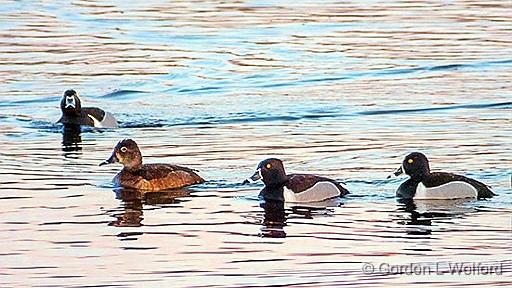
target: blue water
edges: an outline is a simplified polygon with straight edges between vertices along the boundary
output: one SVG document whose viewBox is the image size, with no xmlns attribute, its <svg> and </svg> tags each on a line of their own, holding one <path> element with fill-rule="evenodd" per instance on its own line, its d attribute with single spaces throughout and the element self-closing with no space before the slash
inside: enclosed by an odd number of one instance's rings
<svg viewBox="0 0 512 288">
<path fill-rule="evenodd" d="M 69 287 L 267 287 L 272 285 L 308 287 L 347 285 L 361 287 L 392 286 L 511 286 L 511 154 L 512 66 L 509 17 L 512 5 L 502 1 L 465 2 L 391 1 L 307 2 L 286 1 L 206 2 L 173 2 L 148 0 L 141 3 L 120 1 L 81 1 L 70 3 L 8 1 L 0 6 L 0 201 L 2 208 L 0 214 L 0 287 Z M 498 196 L 488 200 L 399 202 L 394 191 L 406 178 L 385 179 L 411 150 L 427 153 L 433 170 L 460 173 L 491 185 Z M 310 172 L 343 181 L 352 193 L 347 197 L 307 207 L 270 205 L 257 198 L 262 184 L 241 185 L 262 158 L 281 157 L 288 172 Z M 207 182 L 182 191 L 141 194 L 115 188 L 110 182 L 120 166 L 97 167 L 110 154 L 113 146 L 123 137 L 137 140 L 147 163 L 176 163 L 198 169 Z M 99 106 L 113 113 L 121 122 L 118 130 L 83 129 L 80 134 L 67 134 L 55 122 L 60 118 L 59 103 L 64 90 L 77 89 L 85 106 Z M 450 272 L 450 263 L 463 263 L 500 268 L 501 273 L 462 275 Z M 410 265 L 439 272 L 411 275 L 386 268 Z M 375 270 L 362 270 L 370 263 Z"/>
</svg>

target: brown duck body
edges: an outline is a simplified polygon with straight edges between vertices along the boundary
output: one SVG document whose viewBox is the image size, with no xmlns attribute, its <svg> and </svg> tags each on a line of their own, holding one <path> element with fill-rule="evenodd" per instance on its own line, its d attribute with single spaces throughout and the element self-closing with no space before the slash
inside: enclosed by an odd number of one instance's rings
<svg viewBox="0 0 512 288">
<path fill-rule="evenodd" d="M 134 169 L 130 169 L 124 168 L 114 177 L 113 182 L 117 185 L 144 191 L 154 192 L 162 190 L 167 190 L 181 188 L 190 185 L 203 183 L 206 181 L 202 178 L 191 169 L 181 166 L 166 164 L 143 164 L 140 168 Z"/>
</svg>

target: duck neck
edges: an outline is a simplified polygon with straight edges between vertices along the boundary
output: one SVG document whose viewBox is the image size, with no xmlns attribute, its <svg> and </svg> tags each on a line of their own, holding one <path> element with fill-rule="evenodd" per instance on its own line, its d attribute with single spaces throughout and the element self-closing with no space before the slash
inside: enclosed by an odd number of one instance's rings
<svg viewBox="0 0 512 288">
<path fill-rule="evenodd" d="M 141 169 L 143 165 L 142 164 L 142 158 L 139 158 L 129 163 L 124 164 L 124 169 L 128 171 L 136 171 Z"/>
<path fill-rule="evenodd" d="M 80 106 L 76 106 L 78 107 L 70 108 L 61 107 L 62 112 L 63 116 L 70 118 L 77 118 L 80 116 L 81 112 L 81 108 Z"/>
<path fill-rule="evenodd" d="M 260 193 L 260 197 L 263 197 L 266 201 L 270 200 L 271 201 L 284 201 L 284 190 L 283 186 L 275 188 L 265 187 Z"/>
<path fill-rule="evenodd" d="M 419 171 L 411 175 L 410 175 L 412 180 L 413 179 L 419 182 L 423 181 L 426 178 L 430 175 L 430 172 L 427 170 L 422 170 L 424 171 Z"/>
<path fill-rule="evenodd" d="M 275 190 L 281 188 L 285 186 L 289 180 L 289 177 L 286 175 L 279 175 L 281 176 L 277 177 L 271 181 L 266 182 L 264 181 L 265 186 L 269 188 L 271 190 Z"/>
<path fill-rule="evenodd" d="M 285 173 L 284 169 L 274 169 L 272 170 L 265 170 L 261 171 L 262 181 L 264 182 L 265 186 L 269 188 L 270 189 L 276 189 L 280 187 L 282 187 L 289 181 L 289 177 Z"/>
</svg>

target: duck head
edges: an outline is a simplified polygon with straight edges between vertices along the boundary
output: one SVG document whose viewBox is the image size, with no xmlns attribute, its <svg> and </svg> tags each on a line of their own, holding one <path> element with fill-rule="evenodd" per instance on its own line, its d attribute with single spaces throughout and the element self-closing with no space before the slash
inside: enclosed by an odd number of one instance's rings
<svg viewBox="0 0 512 288">
<path fill-rule="evenodd" d="M 425 176 L 429 174 L 430 172 L 429 162 L 427 158 L 423 153 L 418 152 L 414 152 L 407 155 L 404 159 L 401 166 L 397 169 L 396 169 L 394 173 L 388 177 L 389 179 L 392 175 L 398 176 L 405 173 L 405 174 L 410 176 L 411 178 L 421 180 Z"/>
<path fill-rule="evenodd" d="M 71 116 L 79 116 L 81 111 L 81 102 L 77 92 L 75 90 L 71 89 L 65 91 L 62 99 L 60 105 L 63 114 Z"/>
<path fill-rule="evenodd" d="M 274 158 L 270 158 L 264 160 L 260 162 L 254 174 L 248 179 L 244 182 L 250 181 L 248 180 L 257 181 L 261 179 L 264 183 L 266 187 L 277 187 L 289 180 L 285 172 L 283 164 L 281 160 Z"/>
<path fill-rule="evenodd" d="M 114 148 L 111 156 L 106 160 L 98 165 L 101 166 L 115 163 L 119 163 L 123 164 L 124 168 L 130 170 L 134 170 L 138 169 L 142 167 L 142 156 L 138 146 L 134 140 L 130 139 L 125 139 L 117 143 L 117 144 Z"/>
</svg>

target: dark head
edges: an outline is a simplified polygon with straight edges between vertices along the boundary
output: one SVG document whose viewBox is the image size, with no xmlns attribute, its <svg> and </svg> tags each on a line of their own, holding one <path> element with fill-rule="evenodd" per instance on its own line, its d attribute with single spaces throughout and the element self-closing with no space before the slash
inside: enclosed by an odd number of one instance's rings
<svg viewBox="0 0 512 288">
<path fill-rule="evenodd" d="M 130 170 L 135 170 L 141 168 L 142 164 L 142 156 L 138 146 L 135 141 L 130 139 L 126 139 L 119 142 L 114 148 L 112 154 L 109 159 L 106 160 L 99 164 L 101 166 L 114 163 L 119 163 L 123 164 L 124 168 Z"/>
<path fill-rule="evenodd" d="M 65 91 L 62 99 L 60 105 L 63 114 L 66 115 L 72 116 L 76 116 L 80 115 L 81 109 L 81 103 L 77 93 L 75 90 L 70 89 L 70 90 Z"/>
<path fill-rule="evenodd" d="M 253 181 L 256 181 L 262 179 L 266 187 L 278 187 L 283 185 L 288 179 L 287 175 L 286 175 L 282 161 L 278 159 L 274 158 L 270 158 L 260 162 L 254 174 L 249 178 Z"/>
<path fill-rule="evenodd" d="M 397 169 L 394 173 L 395 176 L 398 176 L 404 173 L 414 179 L 422 180 L 421 179 L 430 173 L 429 161 L 425 155 L 419 152 L 413 152 L 406 156 L 402 162 L 402 166 Z"/>
</svg>

